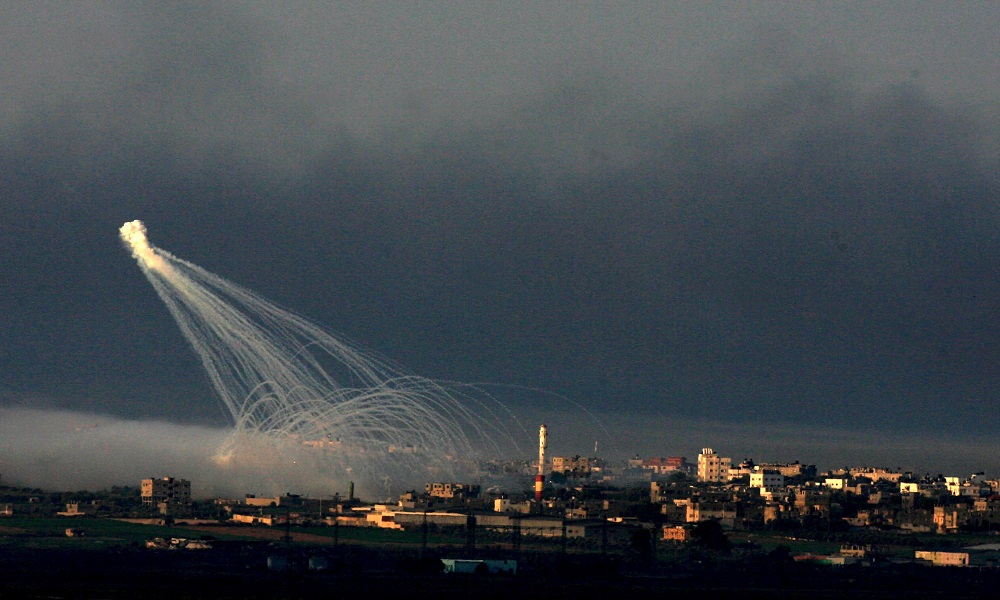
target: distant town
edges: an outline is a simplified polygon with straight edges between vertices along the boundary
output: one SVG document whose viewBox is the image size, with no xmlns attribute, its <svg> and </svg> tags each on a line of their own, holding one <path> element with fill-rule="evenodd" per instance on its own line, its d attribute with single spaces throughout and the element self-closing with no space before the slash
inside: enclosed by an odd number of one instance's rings
<svg viewBox="0 0 1000 600">
<path fill-rule="evenodd" d="M 308 497 L 291 490 L 278 496 L 198 499 L 192 493 L 199 483 L 176 475 L 150 477 L 131 485 L 95 492 L 60 493 L 6 486 L 0 488 L 0 515 L 67 518 L 104 517 L 158 525 L 220 525 L 286 529 L 298 527 L 361 528 L 402 531 L 462 531 L 463 539 L 500 540 L 512 548 L 530 540 L 551 540 L 603 552 L 612 547 L 650 555 L 690 547 L 721 551 L 735 540 L 765 539 L 841 541 L 826 552 L 797 552 L 785 547 L 789 560 L 830 566 L 865 565 L 886 562 L 931 566 L 1000 567 L 1000 542 L 959 546 L 945 541 L 960 534 L 993 535 L 1000 531 L 1000 480 L 979 475 L 919 475 L 897 469 L 861 466 L 820 472 L 811 464 L 736 461 L 706 447 L 692 460 L 682 456 L 634 458 L 613 466 L 594 456 L 542 456 L 538 460 L 484 464 L 485 480 L 472 482 L 428 481 L 422 488 L 404 492 L 393 502 L 371 502 L 355 497 L 353 485 L 324 497 Z M 181 545 L 189 549 L 210 549 L 211 542 L 154 537 L 145 544 L 152 549 Z M 489 474 L 524 483 L 520 491 L 489 486 Z M 65 534 L 71 537 L 78 528 L 69 523 Z M 919 543 L 899 542 L 906 538 L 923 540 Z"/>
</svg>

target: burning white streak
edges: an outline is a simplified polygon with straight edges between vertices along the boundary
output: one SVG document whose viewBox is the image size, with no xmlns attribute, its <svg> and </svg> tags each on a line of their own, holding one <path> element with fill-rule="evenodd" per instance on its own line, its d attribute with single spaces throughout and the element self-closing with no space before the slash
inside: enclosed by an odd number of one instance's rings
<svg viewBox="0 0 1000 600">
<path fill-rule="evenodd" d="M 168 268 L 166 262 L 158 255 L 153 247 L 149 243 L 146 234 L 146 229 L 142 221 L 136 220 L 123 224 L 120 230 L 120 235 L 123 241 L 130 247 L 133 257 L 140 261 L 140 263 L 151 269 L 163 271 Z"/>
<path fill-rule="evenodd" d="M 503 405 L 477 387 L 440 382 L 409 374 L 368 350 L 348 344 L 310 322 L 267 301 L 252 292 L 148 244 L 142 222 L 133 221 L 121 227 L 121 235 L 139 261 L 146 276 L 201 359 L 204 368 L 237 427 L 217 453 L 219 464 L 235 469 L 287 471 L 291 465 L 313 464 L 315 473 L 355 480 L 372 493 L 422 483 L 430 477 L 451 478 L 475 474 L 477 459 L 496 458 L 517 447 L 507 426 L 515 421 Z"/>
</svg>

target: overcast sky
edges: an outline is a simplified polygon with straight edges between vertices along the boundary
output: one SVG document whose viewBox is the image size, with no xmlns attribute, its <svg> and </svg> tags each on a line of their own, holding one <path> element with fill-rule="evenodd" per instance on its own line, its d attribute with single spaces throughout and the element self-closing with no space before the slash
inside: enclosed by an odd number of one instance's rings
<svg viewBox="0 0 1000 600">
<path fill-rule="evenodd" d="M 539 388 L 564 395 L 598 414 L 651 415 L 654 423 L 700 419 L 753 428 L 768 423 L 957 439 L 995 435 L 1000 391 L 1000 136 L 1000 4 L 993 2 L 193 2 L 11 2 L 0 4 L 0 396 L 4 403 L 200 425 L 225 425 L 226 417 L 191 349 L 116 235 L 122 222 L 143 219 L 152 243 L 277 302 L 428 377 Z"/>
</svg>

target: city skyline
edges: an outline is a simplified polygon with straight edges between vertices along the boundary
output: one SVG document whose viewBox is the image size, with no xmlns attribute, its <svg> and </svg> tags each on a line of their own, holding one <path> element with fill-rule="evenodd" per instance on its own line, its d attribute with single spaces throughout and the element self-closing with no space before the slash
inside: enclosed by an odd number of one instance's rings
<svg viewBox="0 0 1000 600">
<path fill-rule="evenodd" d="M 115 237 L 121 223 L 141 218 L 168 250 L 434 380 L 493 385 L 530 433 L 544 418 L 568 453 L 584 453 L 603 435 L 620 455 L 653 454 L 656 448 L 732 448 L 729 454 L 815 462 L 866 455 L 879 465 L 1000 471 L 996 426 L 1000 385 L 1000 247 L 997 23 L 1000 7 L 974 1 L 938 5 L 772 2 L 584 4 L 464 3 L 390 7 L 375 3 L 83 3 L 68 5 L 11 2 L 0 30 L 11 49 L 0 61 L 10 92 L 0 99 L 3 220 L 0 224 L 0 404 L 8 456 L 0 468 L 30 470 L 77 459 L 52 452 L 88 446 L 74 428 L 106 420 L 124 433 L 101 440 L 128 457 L 145 437 L 165 453 L 181 431 L 189 454 L 230 424 L 194 353 Z"/>
</svg>

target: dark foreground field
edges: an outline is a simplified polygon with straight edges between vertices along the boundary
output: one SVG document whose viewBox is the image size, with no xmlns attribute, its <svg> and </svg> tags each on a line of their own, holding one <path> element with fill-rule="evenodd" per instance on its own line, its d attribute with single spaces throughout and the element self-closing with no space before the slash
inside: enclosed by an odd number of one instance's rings
<svg viewBox="0 0 1000 600">
<path fill-rule="evenodd" d="M 946 568 L 890 564 L 867 567 L 830 567 L 764 559 L 748 561 L 705 555 L 702 560 L 682 562 L 656 557 L 575 553 L 561 548 L 525 550 L 517 555 L 519 572 L 515 575 L 461 575 L 441 573 L 440 556 L 491 555 L 491 548 L 429 547 L 344 540 L 334 545 L 329 538 L 292 536 L 292 541 L 275 540 L 275 529 L 244 529 L 239 537 L 224 529 L 216 529 L 211 550 L 146 549 L 143 538 L 167 535 L 196 537 L 197 529 L 148 527 L 94 520 L 86 524 L 89 534 L 79 538 L 66 538 L 64 531 L 47 521 L 0 529 L 0 598 L 71 598 L 76 599 L 163 598 L 260 599 L 287 598 L 462 598 L 588 598 L 604 596 L 616 600 L 623 594 L 676 598 L 738 597 L 743 599 L 784 597 L 837 598 L 967 598 L 994 597 L 1000 586 L 998 569 Z M 326 569 L 309 569 L 310 559 L 325 561 Z M 289 567 L 281 572 L 268 567 L 282 561 Z"/>
<path fill-rule="evenodd" d="M 4 549 L 0 561 L 0 598 L 214 598 L 379 598 L 391 595 L 409 599 L 466 593 L 475 598 L 547 597 L 552 598 L 589 598 L 609 594 L 632 593 L 693 597 L 738 596 L 742 598 L 787 597 L 835 598 L 963 598 L 994 597 L 1000 580 L 995 573 L 976 569 L 914 567 L 907 569 L 837 569 L 790 565 L 759 571 L 698 567 L 675 569 L 636 566 L 580 557 L 534 557 L 523 560 L 518 575 L 458 575 L 433 572 L 433 560 L 356 547 L 346 547 L 328 552 L 290 550 L 265 545 L 203 551 L 154 551 L 139 548 L 84 552 L 62 549 Z M 333 560 L 328 570 L 308 570 L 308 557 L 321 554 Z M 282 573 L 267 569 L 267 559 L 275 556 L 288 558 L 290 568 Z"/>
</svg>

